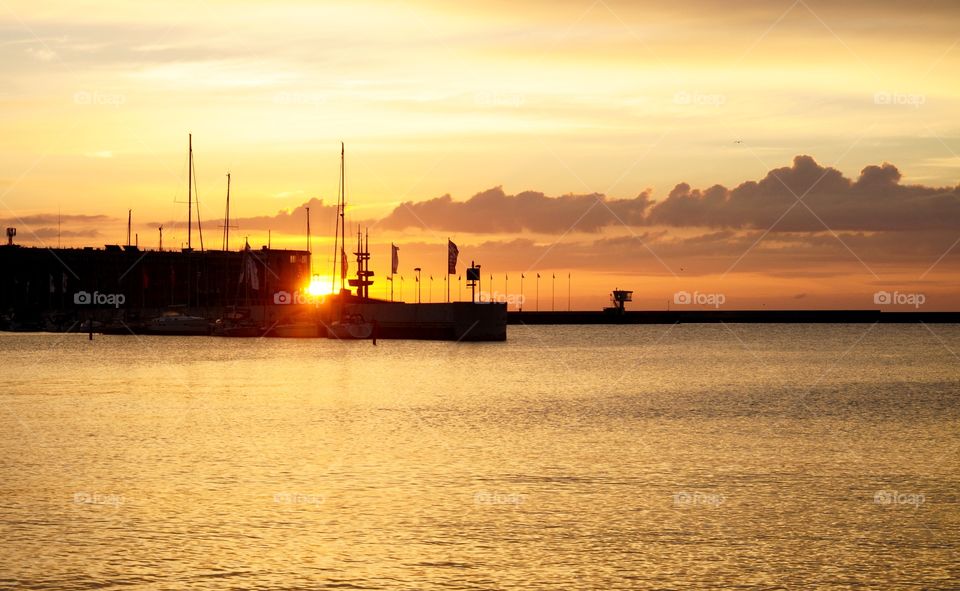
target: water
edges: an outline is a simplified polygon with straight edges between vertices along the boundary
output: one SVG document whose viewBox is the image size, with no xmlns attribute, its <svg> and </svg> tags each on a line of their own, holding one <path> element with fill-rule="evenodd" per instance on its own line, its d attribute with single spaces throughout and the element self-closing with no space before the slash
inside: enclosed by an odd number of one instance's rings
<svg viewBox="0 0 960 591">
<path fill-rule="evenodd" d="M 613 327 L 510 327 L 508 343 L 361 342 L 142 337 L 0 334 L 0 446 L 0 587 L 43 589 L 234 589 L 745 588 L 956 588 L 958 577 L 960 454 L 960 326 L 681 325 Z"/>
</svg>

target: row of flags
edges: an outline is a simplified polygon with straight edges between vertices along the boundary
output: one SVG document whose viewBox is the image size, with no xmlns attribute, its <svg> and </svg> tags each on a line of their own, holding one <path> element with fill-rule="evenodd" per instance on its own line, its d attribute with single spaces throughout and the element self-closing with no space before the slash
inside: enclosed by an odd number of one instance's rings
<svg viewBox="0 0 960 591">
<path fill-rule="evenodd" d="M 457 266 L 459 254 L 459 249 L 455 243 L 448 239 L 448 275 L 455 275 L 457 272 Z M 391 275 L 397 274 L 399 269 L 399 246 L 391 243 Z M 521 279 L 525 279 L 525 274 L 521 272 Z M 346 259 L 344 254 L 343 264 L 346 266 Z M 538 271 L 536 278 L 541 278 L 541 275 Z M 554 272 L 551 277 L 556 280 L 556 275 Z M 491 280 L 494 278 L 491 274 Z"/>
</svg>

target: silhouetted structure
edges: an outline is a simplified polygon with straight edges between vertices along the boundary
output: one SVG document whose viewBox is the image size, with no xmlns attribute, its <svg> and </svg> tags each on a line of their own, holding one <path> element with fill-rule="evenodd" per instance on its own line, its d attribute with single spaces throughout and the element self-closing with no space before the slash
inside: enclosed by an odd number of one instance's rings
<svg viewBox="0 0 960 591">
<path fill-rule="evenodd" d="M 121 315 L 125 318 L 144 318 L 171 308 L 197 311 L 211 316 L 227 306 L 272 304 L 276 292 L 301 290 L 309 282 L 309 252 L 298 250 L 280 250 L 202 251 L 184 250 L 179 252 L 143 251 L 134 246 L 108 245 L 101 249 L 91 247 L 53 249 L 0 245 L 0 313 L 20 325 L 37 325 L 53 315 L 58 323 L 89 316 Z M 96 301 L 84 302 L 85 294 L 123 295 L 123 306 L 99 305 Z"/>
</svg>

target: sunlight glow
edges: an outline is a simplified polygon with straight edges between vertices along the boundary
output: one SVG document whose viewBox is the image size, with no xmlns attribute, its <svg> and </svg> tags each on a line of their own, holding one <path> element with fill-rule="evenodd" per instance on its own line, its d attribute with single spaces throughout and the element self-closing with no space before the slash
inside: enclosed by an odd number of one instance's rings
<svg viewBox="0 0 960 591">
<path fill-rule="evenodd" d="M 331 283 L 328 277 L 325 281 L 324 278 L 316 274 L 312 276 L 311 280 L 306 289 L 307 293 L 312 296 L 322 296 L 331 294 Z"/>
</svg>

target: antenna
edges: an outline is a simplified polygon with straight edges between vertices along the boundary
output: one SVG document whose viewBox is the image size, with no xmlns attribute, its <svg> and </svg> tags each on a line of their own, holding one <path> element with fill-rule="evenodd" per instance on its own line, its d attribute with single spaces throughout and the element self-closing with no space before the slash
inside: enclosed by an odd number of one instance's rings
<svg viewBox="0 0 960 591">
<path fill-rule="evenodd" d="M 132 209 L 128 209 L 128 219 L 127 236 L 126 245 L 129 246 L 131 245 L 131 233 L 132 213 Z"/>
<path fill-rule="evenodd" d="M 158 227 L 159 233 L 159 251 L 162 252 L 163 250 L 163 227 L 162 225 Z"/>
</svg>

